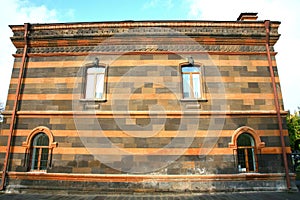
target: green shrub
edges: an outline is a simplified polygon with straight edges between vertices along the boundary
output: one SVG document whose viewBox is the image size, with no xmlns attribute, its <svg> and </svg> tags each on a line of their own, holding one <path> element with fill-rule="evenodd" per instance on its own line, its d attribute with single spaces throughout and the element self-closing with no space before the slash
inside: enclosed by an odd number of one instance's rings
<svg viewBox="0 0 300 200">
<path fill-rule="evenodd" d="M 300 180 L 300 165 L 298 165 L 296 169 L 296 179 L 299 180 Z"/>
</svg>

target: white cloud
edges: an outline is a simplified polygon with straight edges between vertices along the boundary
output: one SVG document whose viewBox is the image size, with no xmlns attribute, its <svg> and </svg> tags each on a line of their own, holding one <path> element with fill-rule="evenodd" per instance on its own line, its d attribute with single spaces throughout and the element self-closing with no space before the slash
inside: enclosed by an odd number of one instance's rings
<svg viewBox="0 0 300 200">
<path fill-rule="evenodd" d="M 29 22 L 34 23 L 43 22 L 57 22 L 56 15 L 56 10 L 48 10 L 46 6 L 42 5 L 43 6 L 37 6 L 39 7 L 33 6 L 20 8 L 20 12 L 23 16 L 24 14 L 26 19 L 27 18 Z"/>
<path fill-rule="evenodd" d="M 45 6 L 35 6 L 26 1 L 19 0 L 1 1 L 0 16 L 0 41 L 1 45 L 0 52 L 1 57 L 0 62 L 0 71 L 1 69 L 0 78 L 1 82 L 0 87 L 0 101 L 5 102 L 7 97 L 7 93 L 9 85 L 13 63 L 13 58 L 12 54 L 16 51 L 9 38 L 12 36 L 12 32 L 8 26 L 14 24 L 23 24 L 28 22 L 33 23 L 58 22 L 56 10 L 50 10 Z"/>
<path fill-rule="evenodd" d="M 190 7 L 189 18 L 193 19 L 210 20 L 228 20 L 235 21 L 241 12 L 258 12 L 259 20 L 264 20 L 268 19 L 274 21 L 281 21 L 279 32 L 281 36 L 278 42 L 275 46 L 275 50 L 279 52 L 276 58 L 280 77 L 285 108 L 294 111 L 300 104 L 299 80 L 300 68 L 298 65 L 298 56 L 297 48 L 300 44 L 300 15 L 299 13 L 300 1 L 296 0 L 248 0 L 229 0 L 225 1 L 215 0 L 185 0 Z"/>
</svg>

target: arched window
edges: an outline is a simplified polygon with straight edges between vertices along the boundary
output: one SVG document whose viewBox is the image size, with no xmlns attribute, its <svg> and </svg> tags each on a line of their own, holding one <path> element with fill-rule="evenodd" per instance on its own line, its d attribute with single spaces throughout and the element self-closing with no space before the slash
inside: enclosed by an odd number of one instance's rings
<svg viewBox="0 0 300 200">
<path fill-rule="evenodd" d="M 237 139 L 237 150 L 238 166 L 239 172 L 253 172 L 257 171 L 256 160 L 256 153 L 255 142 L 252 136 L 251 135 L 247 133 L 242 133 L 244 134 L 239 135 Z"/>
<path fill-rule="evenodd" d="M 30 158 L 30 169 L 33 170 L 46 170 L 48 165 L 49 157 L 49 139 L 47 135 L 45 133 L 41 132 L 37 134 L 36 134 L 32 140 Z"/>
<path fill-rule="evenodd" d="M 258 172 L 258 160 L 257 155 L 261 150 L 261 149 L 265 147 L 265 143 L 261 141 L 260 137 L 259 136 L 254 129 L 251 128 L 247 126 L 243 126 L 234 131 L 231 141 L 229 144 L 229 148 L 233 148 L 233 152 L 235 156 L 236 160 L 236 168 L 237 166 L 239 172 Z"/>
<path fill-rule="evenodd" d="M 23 144 L 22 146 L 26 148 L 25 155 L 25 160 L 24 164 L 30 172 L 31 171 L 46 171 L 48 167 L 51 167 L 53 148 L 57 147 L 57 142 L 54 142 L 54 140 L 52 132 L 48 128 L 43 126 L 39 126 L 31 131 L 26 140 Z"/>
</svg>

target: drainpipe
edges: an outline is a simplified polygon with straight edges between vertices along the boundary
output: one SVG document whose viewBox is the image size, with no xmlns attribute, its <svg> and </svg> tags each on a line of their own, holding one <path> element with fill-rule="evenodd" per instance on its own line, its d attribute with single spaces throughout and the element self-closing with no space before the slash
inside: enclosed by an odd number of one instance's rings
<svg viewBox="0 0 300 200">
<path fill-rule="evenodd" d="M 14 125 L 16 120 L 16 116 L 18 107 L 18 103 L 20 95 L 20 91 L 22 82 L 23 74 L 26 63 L 27 58 L 28 40 L 28 31 L 29 25 L 30 24 L 26 23 L 24 25 L 24 43 L 25 43 L 23 52 L 21 64 L 19 73 L 18 82 L 16 90 L 15 98 L 12 112 L 10 126 L 10 130 L 8 138 L 7 146 L 6 150 L 6 154 L 4 162 L 3 170 L 2 174 L 1 185 L 0 190 L 3 190 L 5 186 L 6 177 L 10 153 L 12 137 L 14 130 Z"/>
<path fill-rule="evenodd" d="M 269 40 L 270 34 L 270 22 L 271 21 L 267 20 L 263 23 L 265 24 L 266 32 L 266 46 L 268 61 L 269 65 L 269 69 L 271 76 L 272 86 L 273 88 L 275 105 L 277 116 L 279 127 L 281 144 L 282 148 L 282 152 L 285 170 L 286 180 L 287 189 L 291 190 L 289 171 L 287 159 L 286 150 L 286 148 L 283 133 L 282 120 L 280 112 L 279 100 L 277 91 L 276 86 L 275 79 L 270 52 Z"/>
</svg>

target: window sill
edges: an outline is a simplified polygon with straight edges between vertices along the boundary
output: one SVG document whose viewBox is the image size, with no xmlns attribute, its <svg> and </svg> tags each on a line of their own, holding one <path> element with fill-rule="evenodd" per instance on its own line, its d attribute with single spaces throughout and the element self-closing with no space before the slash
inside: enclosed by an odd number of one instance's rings
<svg viewBox="0 0 300 200">
<path fill-rule="evenodd" d="M 182 99 L 179 101 L 184 102 L 208 102 L 208 100 L 206 99 Z"/>
<path fill-rule="evenodd" d="M 79 99 L 80 102 L 107 102 L 107 100 L 105 99 Z"/>
<path fill-rule="evenodd" d="M 41 174 L 47 173 L 47 170 L 31 170 L 26 173 Z"/>
</svg>

